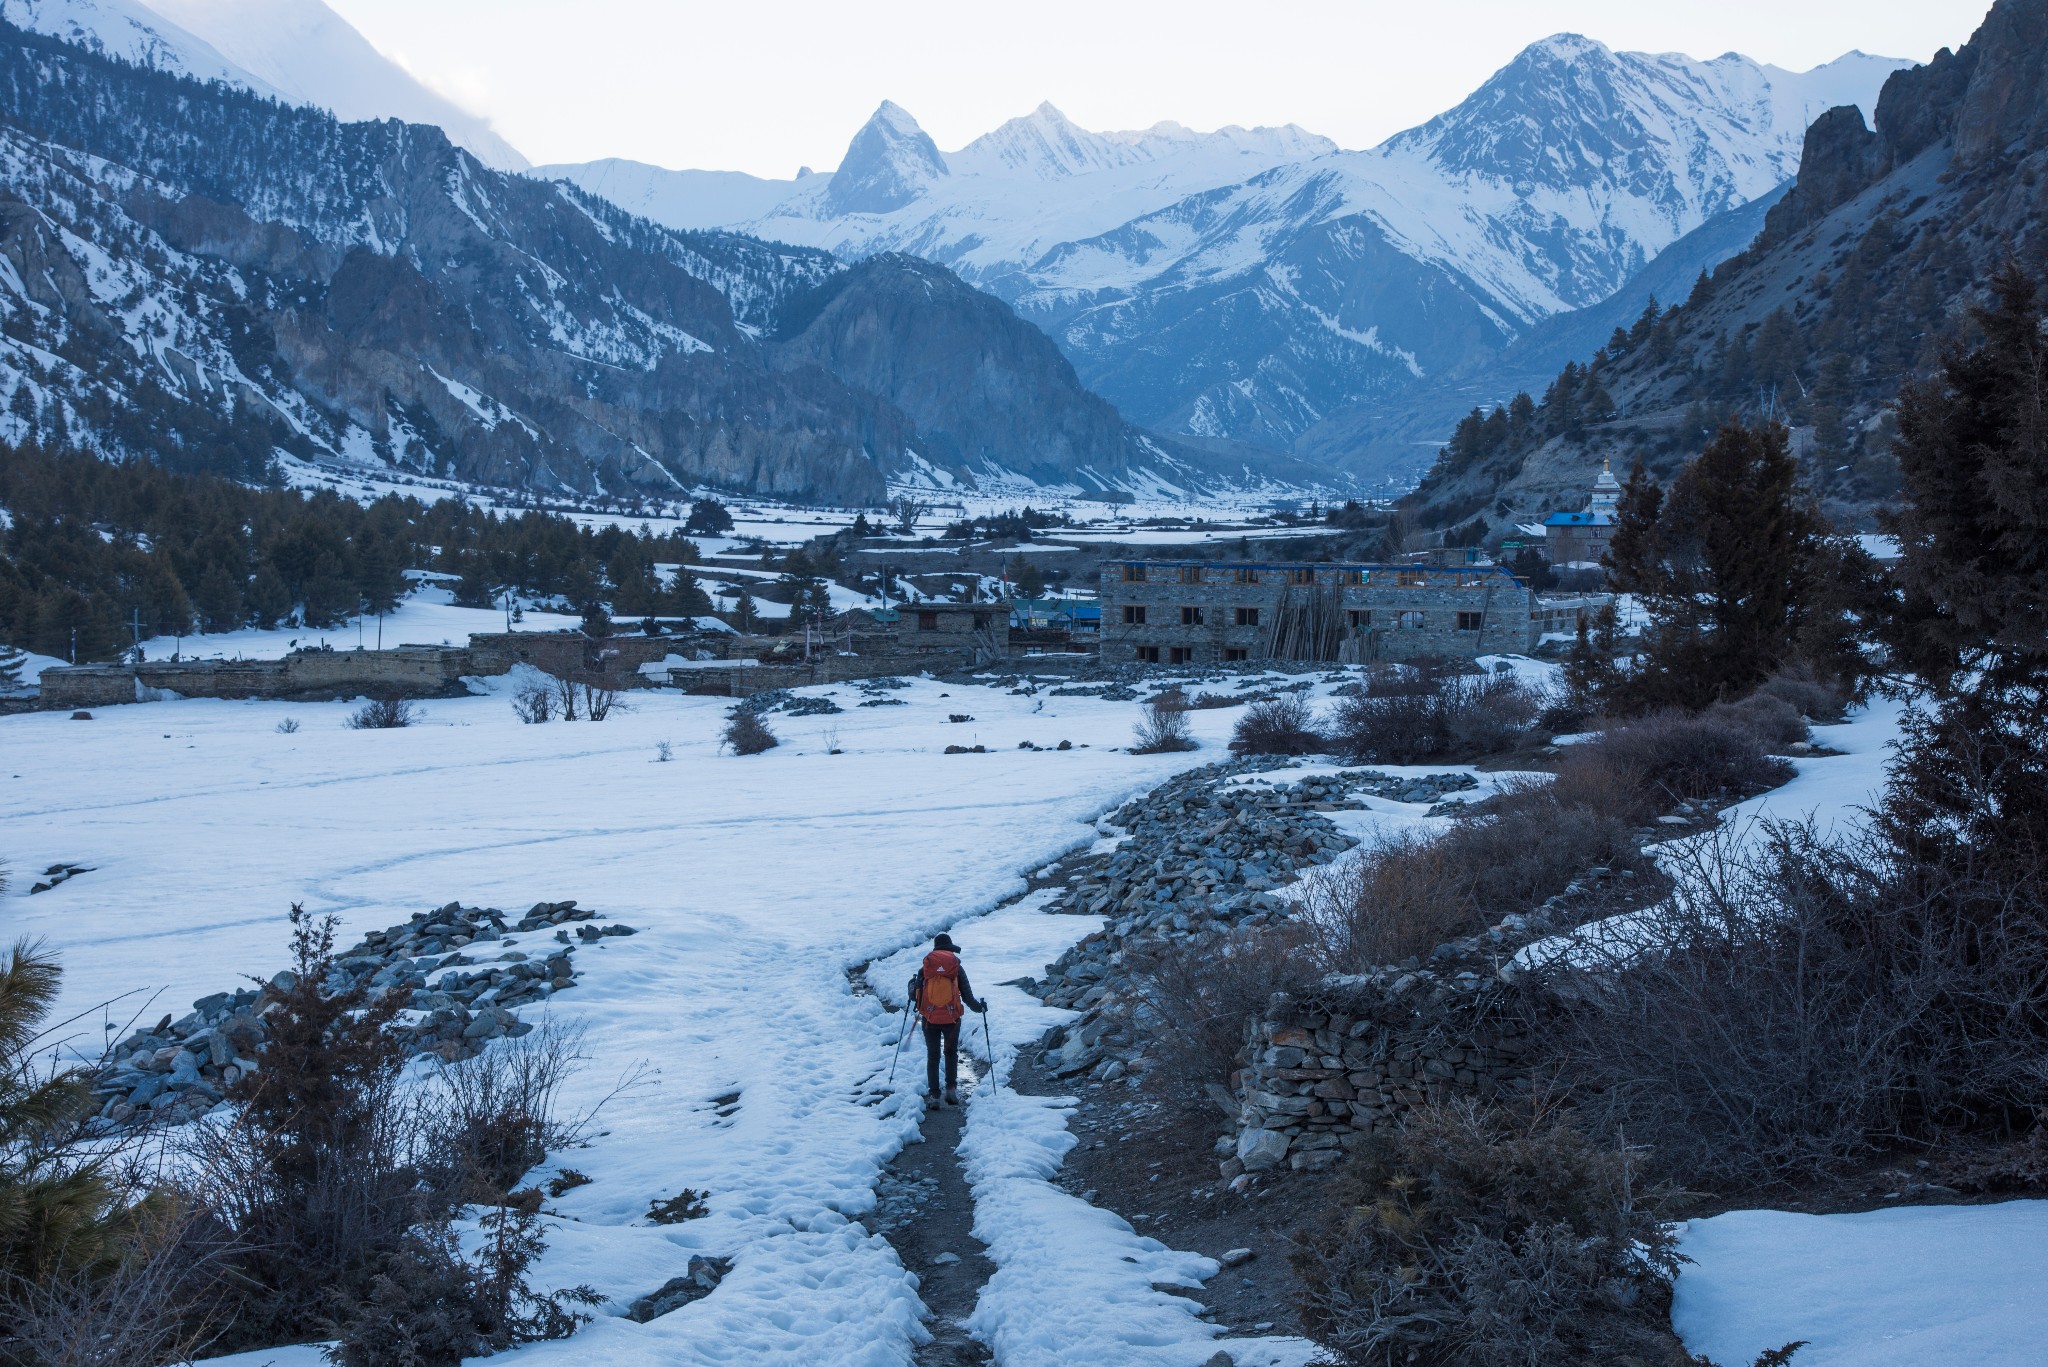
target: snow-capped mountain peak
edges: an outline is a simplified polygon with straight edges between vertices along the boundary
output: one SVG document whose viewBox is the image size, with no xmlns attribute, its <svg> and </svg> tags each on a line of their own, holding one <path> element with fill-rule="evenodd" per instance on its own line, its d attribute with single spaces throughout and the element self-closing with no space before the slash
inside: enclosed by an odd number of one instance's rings
<svg viewBox="0 0 2048 1367">
<path fill-rule="evenodd" d="M 958 173 L 1024 178 L 1051 181 L 1151 160 L 1155 151 L 1136 141 L 1121 141 L 1114 135 L 1096 134 L 1078 126 L 1049 101 L 1040 103 L 1030 114 L 1009 120 L 946 158 Z"/>
<path fill-rule="evenodd" d="M 921 198 L 932 182 L 949 175 L 948 164 L 933 141 L 906 109 L 885 98 L 864 126 L 855 134 L 823 197 L 823 207 L 834 214 L 886 214 Z"/>
<path fill-rule="evenodd" d="M 0 0 L 0 18 L 25 30 L 44 34 L 133 64 L 207 80 L 222 80 L 274 98 L 286 98 L 279 90 L 233 62 L 210 43 L 135 0 Z"/>
<path fill-rule="evenodd" d="M 100 0 L 0 0 L 0 16 L 10 23 L 140 65 L 234 85 L 289 103 L 322 107 L 344 120 L 398 119 L 437 126 L 484 163 L 500 169 L 525 170 L 528 161 L 480 118 L 430 89 L 380 52 L 321 0 Z"/>
<path fill-rule="evenodd" d="M 439 126 L 456 142 L 496 169 L 523 170 L 531 164 L 483 119 L 430 88 L 380 51 L 323 0 L 147 0 L 149 7 L 189 31 L 200 35 L 233 62 L 287 95 L 291 102 L 321 106 L 345 121 L 391 118 Z"/>
</svg>

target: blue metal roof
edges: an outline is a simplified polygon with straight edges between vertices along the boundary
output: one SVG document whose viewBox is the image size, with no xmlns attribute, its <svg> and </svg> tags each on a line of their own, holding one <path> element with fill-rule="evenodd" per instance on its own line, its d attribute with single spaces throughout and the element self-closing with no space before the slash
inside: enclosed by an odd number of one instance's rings
<svg viewBox="0 0 2048 1367">
<path fill-rule="evenodd" d="M 1585 511 L 1570 513 L 1554 513 L 1547 516 L 1544 521 L 1544 526 L 1611 526 L 1614 522 L 1613 514 L 1603 511 Z"/>
</svg>

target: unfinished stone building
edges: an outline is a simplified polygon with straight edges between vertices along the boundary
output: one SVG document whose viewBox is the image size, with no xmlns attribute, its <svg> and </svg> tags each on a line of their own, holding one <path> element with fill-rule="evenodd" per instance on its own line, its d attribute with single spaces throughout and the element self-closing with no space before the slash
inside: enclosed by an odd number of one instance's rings
<svg viewBox="0 0 2048 1367">
<path fill-rule="evenodd" d="M 1199 665 L 1267 659 L 1361 663 L 1530 651 L 1545 631 L 1558 631 L 1570 613 L 1594 610 L 1594 597 L 1547 601 L 1502 567 L 1343 563 L 1248 563 L 1132 560 L 1104 564 L 1101 583 L 1101 650 L 1104 661 Z"/>
</svg>

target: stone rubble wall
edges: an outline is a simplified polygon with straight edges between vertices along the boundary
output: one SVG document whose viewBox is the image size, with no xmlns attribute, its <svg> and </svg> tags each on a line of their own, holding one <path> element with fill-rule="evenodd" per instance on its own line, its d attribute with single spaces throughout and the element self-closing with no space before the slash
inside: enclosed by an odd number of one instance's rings
<svg viewBox="0 0 2048 1367">
<path fill-rule="evenodd" d="M 1528 1088 L 1524 1060 L 1531 1045 L 1513 1007 L 1513 988 L 1472 968 L 1439 971 L 1426 968 L 1388 968 L 1366 976 L 1328 980 L 1308 1002 L 1277 994 L 1263 1018 L 1248 1021 L 1245 1065 L 1231 1080 L 1240 1105 L 1234 1158 L 1224 1162 L 1224 1177 L 1285 1167 L 1298 1171 L 1321 1171 L 1417 1106 L 1462 1097 L 1485 1099 Z"/>
<path fill-rule="evenodd" d="M 1175 942 L 1210 938 L 1287 919 L 1294 908 L 1274 890 L 1356 846 L 1327 818 L 1330 811 L 1364 808 L 1364 794 L 1432 806 L 1463 801 L 1455 795 L 1477 785 L 1468 774 L 1394 778 L 1370 769 L 1316 773 L 1294 782 L 1242 783 L 1233 780 L 1299 765 L 1278 757 L 1252 757 L 1214 765 L 1178 776 L 1104 819 L 1129 833 L 1113 854 L 1090 861 L 1051 901 L 1048 911 L 1106 916 L 1109 923 L 1068 950 L 1034 987 L 1047 1003 L 1083 1013 L 1048 1037 L 1044 1063 L 1057 1076 L 1113 1080 L 1147 1067 L 1145 1037 L 1164 1023 L 1151 1019 L 1135 976 L 1144 957 Z"/>
<path fill-rule="evenodd" d="M 454 902 L 386 930 L 373 930 L 355 945 L 336 953 L 327 986 L 336 993 L 368 981 L 373 1000 L 403 993 L 408 1016 L 400 1017 L 408 1051 L 454 1061 L 476 1054 L 491 1039 L 523 1036 L 533 1028 L 511 1013 L 574 986 L 576 947 L 636 932 L 620 923 L 595 924 L 598 914 L 571 901 L 537 904 L 512 925 L 496 909 L 471 909 Z M 222 1105 L 229 1087 L 259 1068 L 269 1032 L 266 1018 L 297 980 L 286 970 L 265 985 L 202 997 L 188 1015 L 132 1033 L 113 1048 L 93 1081 L 102 1121 L 111 1126 L 186 1122 Z M 481 957 L 512 934 L 542 937 L 491 956 Z"/>
</svg>

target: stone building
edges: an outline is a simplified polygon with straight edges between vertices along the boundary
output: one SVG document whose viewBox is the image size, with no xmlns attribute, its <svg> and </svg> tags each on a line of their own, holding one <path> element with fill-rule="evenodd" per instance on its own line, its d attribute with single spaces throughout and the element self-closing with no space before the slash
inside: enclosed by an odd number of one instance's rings
<svg viewBox="0 0 2048 1367">
<path fill-rule="evenodd" d="M 1529 651 L 1537 642 L 1540 600 L 1529 587 L 1502 567 L 1348 563 L 1250 563 L 1136 560 L 1104 563 L 1101 586 L 1101 650 L 1104 661 L 1202 665 L 1272 658 L 1357 663 Z"/>
<path fill-rule="evenodd" d="M 973 665 L 1002 658 L 1008 649 L 1009 609 L 1002 602 L 972 603 L 916 601 L 876 610 L 862 610 L 882 629 L 892 633 L 898 654 L 958 656 Z"/>
<path fill-rule="evenodd" d="M 1596 480 L 1587 509 L 1575 512 L 1552 512 L 1542 522 L 1544 554 L 1553 566 L 1597 565 L 1606 552 L 1613 530 L 1620 487 L 1607 462 L 1603 462 L 1602 472 Z"/>
</svg>

